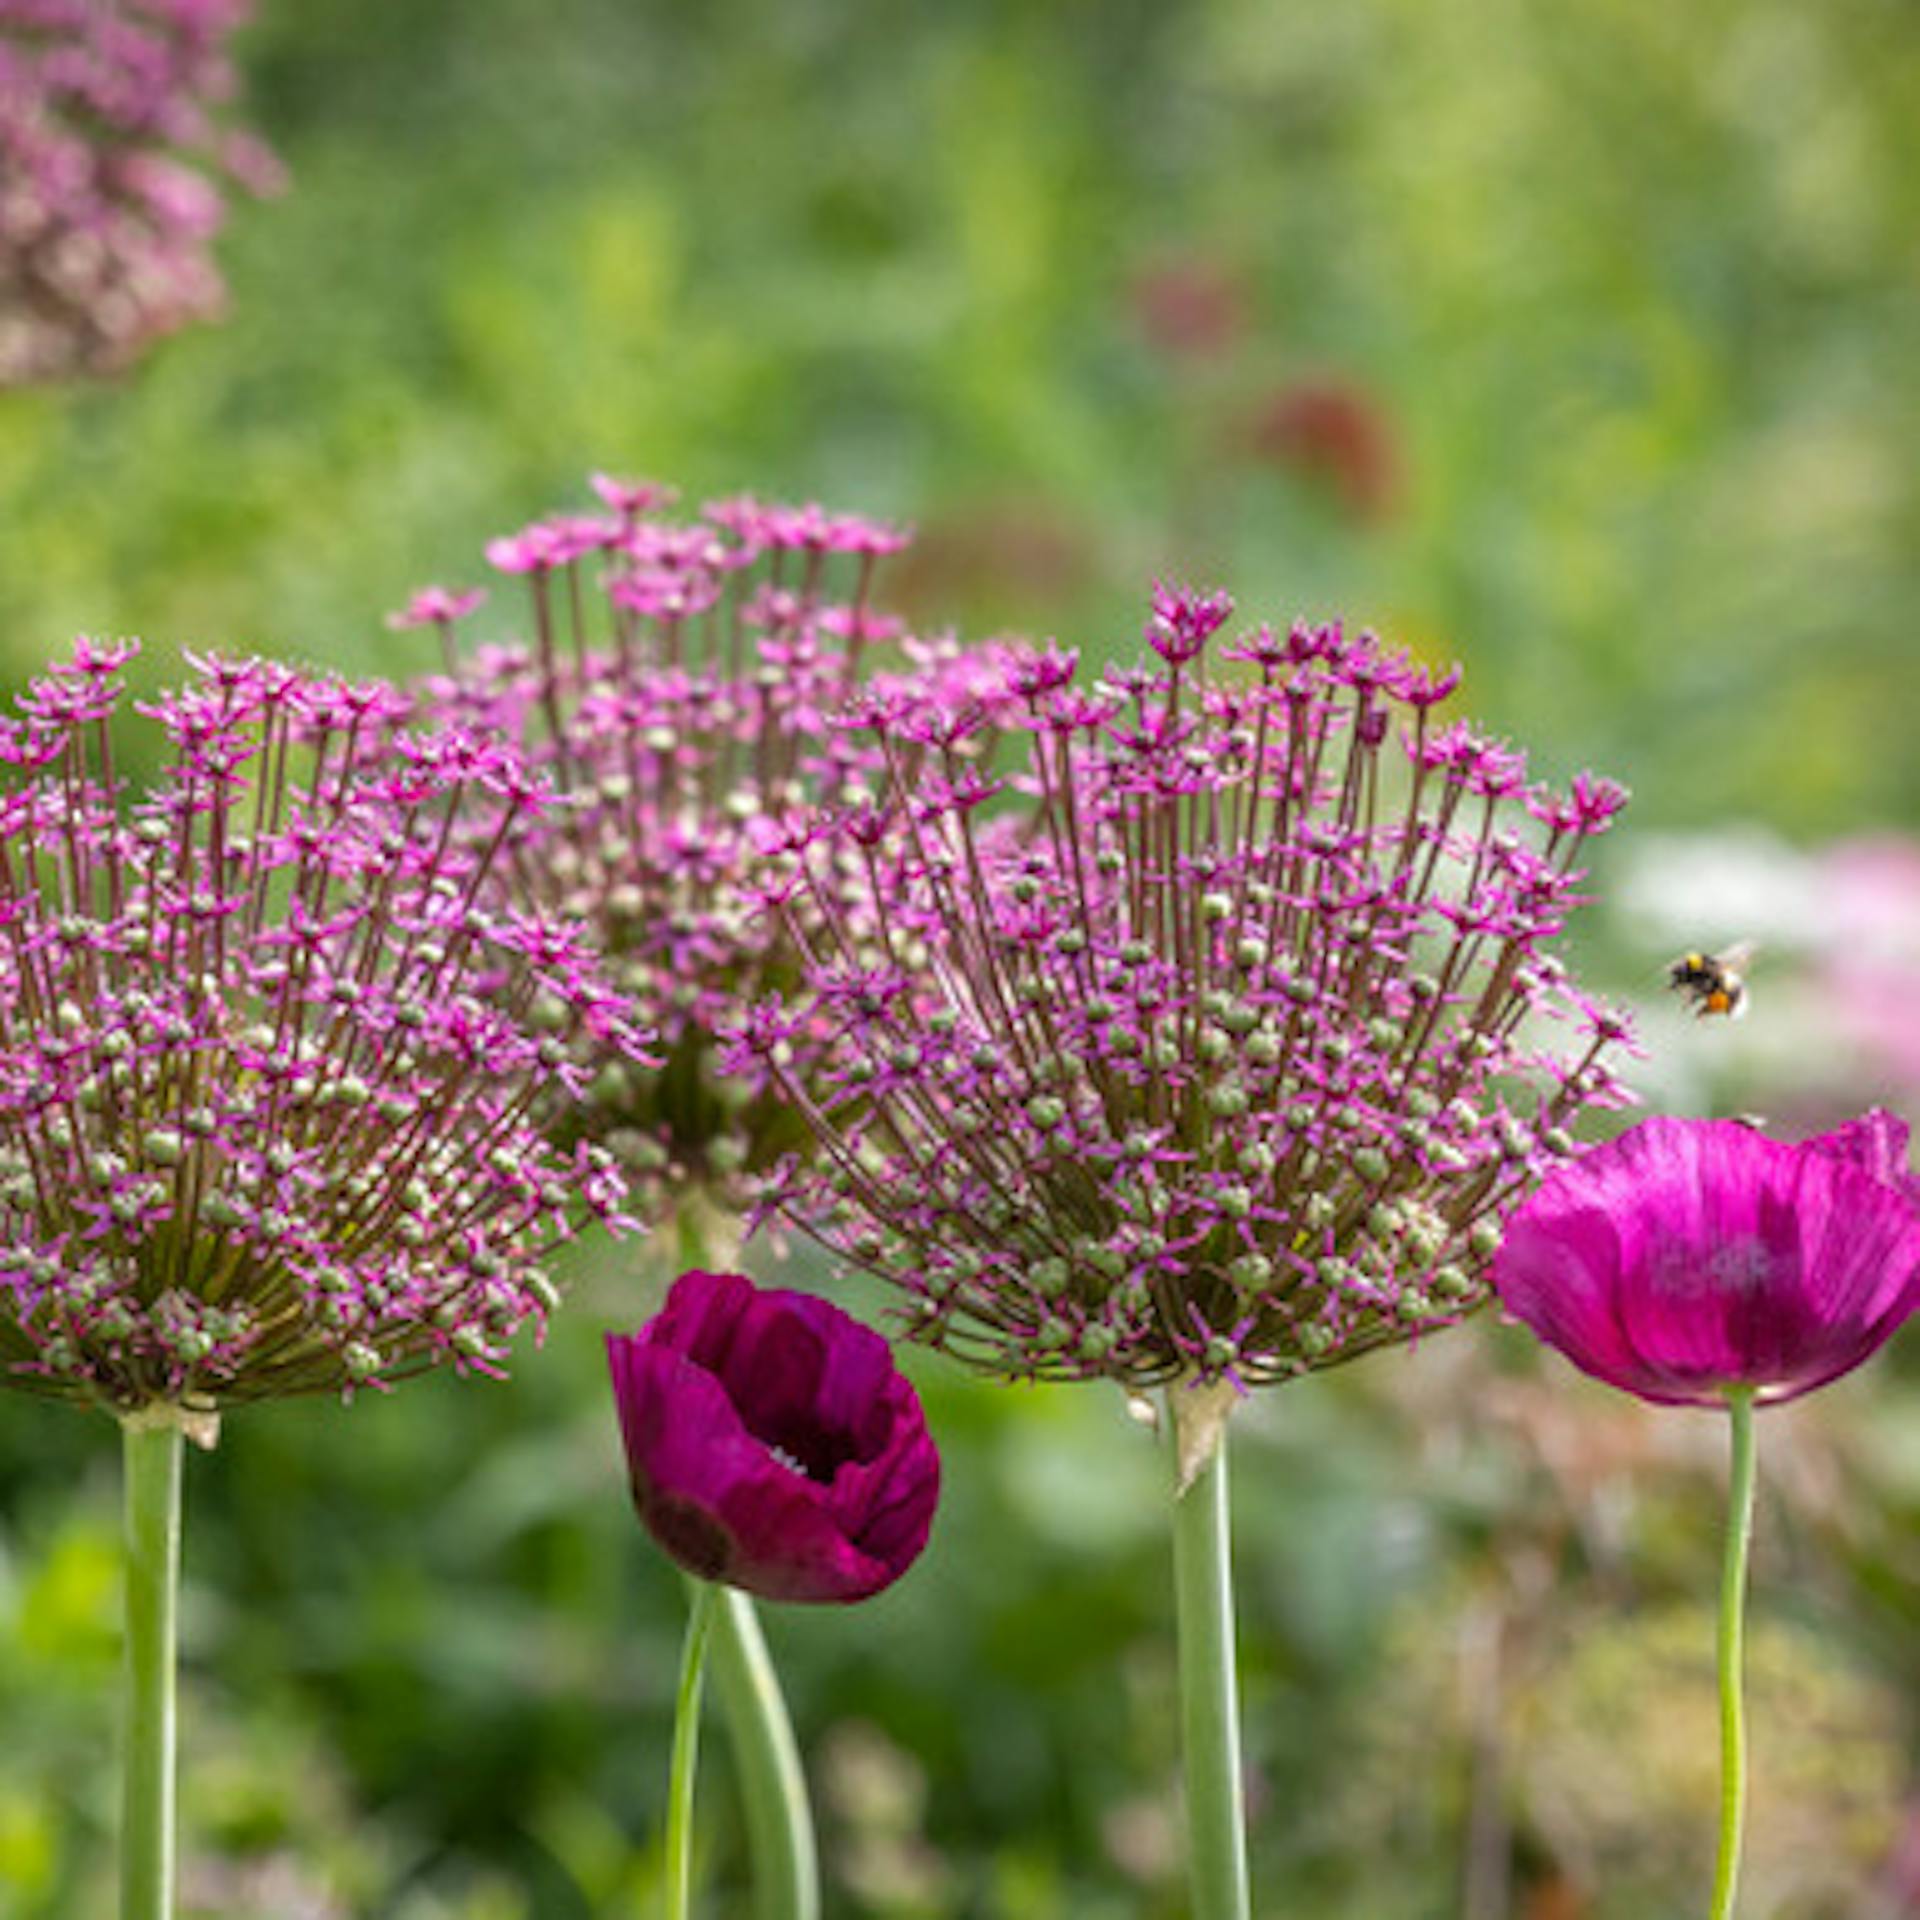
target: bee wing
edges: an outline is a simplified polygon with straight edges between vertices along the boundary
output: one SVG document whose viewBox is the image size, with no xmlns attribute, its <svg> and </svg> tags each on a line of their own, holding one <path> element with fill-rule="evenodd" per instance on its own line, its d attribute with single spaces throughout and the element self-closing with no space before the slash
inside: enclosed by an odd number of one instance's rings
<svg viewBox="0 0 1920 1920">
<path fill-rule="evenodd" d="M 1715 956 L 1724 970 L 1737 974 L 1742 973 L 1751 963 L 1759 951 L 1758 943 L 1750 940 L 1742 940 L 1731 943 L 1719 950 Z"/>
</svg>

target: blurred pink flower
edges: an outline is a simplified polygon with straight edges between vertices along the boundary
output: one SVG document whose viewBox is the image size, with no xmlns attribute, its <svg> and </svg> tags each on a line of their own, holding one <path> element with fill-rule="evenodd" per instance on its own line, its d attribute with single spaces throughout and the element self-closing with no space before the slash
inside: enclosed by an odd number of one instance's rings
<svg viewBox="0 0 1920 1920">
<path fill-rule="evenodd" d="M 1246 293 L 1238 277 L 1226 264 L 1199 254 L 1166 257 L 1137 274 L 1129 290 L 1134 320 L 1151 346 L 1169 358 L 1204 360 L 1230 353 L 1245 334 L 1248 322 Z"/>
<path fill-rule="evenodd" d="M 1844 1036 L 1872 1062 L 1885 1085 L 1920 1088 L 1920 844 L 1892 837 L 1842 842 L 1828 851 L 1823 865 L 1831 905 L 1825 921 L 1830 931 L 1816 957 L 1815 982 L 1818 998 Z"/>
<path fill-rule="evenodd" d="M 0 0 L 0 388 L 117 373 L 160 337 L 221 311 L 226 291 L 209 249 L 224 215 L 223 184 L 262 194 L 282 185 L 281 169 L 262 141 L 220 125 L 215 111 L 234 91 L 226 43 L 250 11 L 249 0 L 128 0 L 118 7 L 95 0 Z"/>
<path fill-rule="evenodd" d="M 1399 500 L 1402 479 L 1400 454 L 1392 423 L 1380 401 L 1359 382 L 1340 376 L 1324 375 L 1297 379 L 1273 390 L 1256 405 L 1246 434 L 1254 455 L 1324 485 L 1351 519 L 1366 522 L 1387 518 Z"/>
<path fill-rule="evenodd" d="M 443 624 L 458 620 L 475 610 L 487 597 L 484 589 L 457 591 L 434 585 L 418 590 L 403 609 L 388 616 L 387 626 L 396 631 Z"/>
</svg>

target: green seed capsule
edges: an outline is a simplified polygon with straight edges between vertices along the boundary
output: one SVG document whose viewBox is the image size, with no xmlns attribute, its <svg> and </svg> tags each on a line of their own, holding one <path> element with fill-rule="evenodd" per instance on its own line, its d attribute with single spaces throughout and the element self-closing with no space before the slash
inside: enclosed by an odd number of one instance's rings
<svg viewBox="0 0 1920 1920">
<path fill-rule="evenodd" d="M 1228 1272 L 1235 1285 L 1247 1291 L 1255 1291 L 1269 1285 L 1275 1271 L 1273 1261 L 1267 1256 L 1256 1251 L 1241 1255 L 1230 1263 Z"/>
<path fill-rule="evenodd" d="M 168 1129 L 155 1129 L 147 1132 L 142 1139 L 142 1157 L 154 1165 L 171 1167 L 179 1164 L 184 1156 L 184 1143 L 179 1132 Z"/>
<path fill-rule="evenodd" d="M 1028 1279 L 1034 1291 L 1044 1297 L 1056 1297 L 1065 1290 L 1070 1276 L 1069 1264 L 1062 1258 L 1049 1257 L 1036 1262 L 1029 1268 Z"/>
<path fill-rule="evenodd" d="M 1083 1330 L 1076 1349 L 1078 1357 L 1085 1361 L 1096 1364 L 1107 1359 L 1118 1343 L 1118 1336 L 1111 1327 L 1096 1322 Z"/>
</svg>

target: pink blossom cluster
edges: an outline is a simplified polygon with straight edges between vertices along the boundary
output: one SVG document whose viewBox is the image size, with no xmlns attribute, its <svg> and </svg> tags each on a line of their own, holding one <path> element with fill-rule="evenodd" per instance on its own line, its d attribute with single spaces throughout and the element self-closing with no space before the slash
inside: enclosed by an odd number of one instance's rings
<svg viewBox="0 0 1920 1920">
<path fill-rule="evenodd" d="M 210 246 L 222 221 L 225 184 L 269 192 L 279 184 L 279 166 L 260 141 L 225 124 L 219 111 L 234 89 L 226 44 L 250 10 L 249 0 L 0 0 L 0 388 L 116 373 L 158 338 L 221 311 L 225 291 Z"/>
<path fill-rule="evenodd" d="M 1584 775 L 1564 794 L 1528 781 L 1521 754 L 1438 712 L 1456 683 L 1336 627 L 1261 628 L 1207 659 L 1232 602 L 1162 587 L 1153 598 L 1146 665 L 1101 673 L 1052 648 L 1002 659 L 997 685 L 961 704 L 906 688 L 865 692 L 840 719 L 884 764 L 871 795 L 818 805 L 773 838 L 757 893 L 804 959 L 803 971 L 746 1012 L 728 1042 L 729 1065 L 767 1073 L 806 1116 L 823 1155 L 790 1158 L 764 1199 L 846 1259 L 902 1288 L 916 1337 L 1003 1375 L 1269 1382 L 1449 1324 L 1484 1300 L 1505 1214 L 1540 1174 L 1569 1152 L 1579 1111 L 1625 1100 L 1607 1059 L 1626 1022 L 1579 991 L 1550 949 L 1579 900 L 1581 848 L 1625 802 L 1617 785 Z M 1021 747 L 995 771 L 975 750 L 992 729 Z"/>
<path fill-rule="evenodd" d="M 537 1115 L 580 1086 L 572 1051 L 642 1062 L 647 1038 L 577 928 L 494 902 L 488 881 L 551 798 L 511 749 L 460 729 L 406 733 L 395 692 L 254 661 L 196 660 L 194 680 L 141 709 L 164 732 L 169 754 L 156 785 L 134 798 L 115 775 L 111 737 L 131 647 L 83 643 L 26 694 L 0 736 L 0 1363 L 20 1386 L 130 1408 L 158 1398 L 209 1409 L 268 1396 L 379 1384 L 438 1362 L 494 1373 L 515 1330 L 543 1322 L 554 1295 L 541 1263 L 583 1216 L 619 1224 L 625 1184 L 603 1148 L 549 1146 Z M 497 823 L 488 846 L 475 851 L 456 823 L 478 801 Z"/>
<path fill-rule="evenodd" d="M 479 590 L 423 589 L 392 623 L 439 634 L 447 670 L 422 684 L 421 710 L 441 722 L 481 728 L 516 745 L 568 798 L 546 821 L 539 843 L 502 865 L 502 885 L 514 898 L 591 923 L 623 987 L 649 1008 L 667 1059 L 661 1074 L 638 1074 L 618 1058 L 604 1062 L 574 1123 L 613 1147 L 629 1170 L 668 1194 L 696 1185 L 733 1194 L 737 1177 L 801 1138 L 797 1117 L 756 1069 L 731 1082 L 713 1074 L 711 1034 L 737 1004 L 793 970 L 780 923 L 755 911 L 744 882 L 781 818 L 808 805 L 846 805 L 865 793 L 881 765 L 873 746 L 827 724 L 864 680 L 880 689 L 911 681 L 956 698 L 993 669 L 991 656 L 917 640 L 871 600 L 877 564 L 907 542 L 903 530 L 858 516 L 733 498 L 676 519 L 668 488 L 598 476 L 593 481 L 604 512 L 547 518 L 488 546 L 493 567 L 526 582 L 531 630 L 520 644 L 459 648 L 459 627 L 482 603 Z M 868 670 L 882 648 L 900 664 L 876 676 Z"/>
</svg>

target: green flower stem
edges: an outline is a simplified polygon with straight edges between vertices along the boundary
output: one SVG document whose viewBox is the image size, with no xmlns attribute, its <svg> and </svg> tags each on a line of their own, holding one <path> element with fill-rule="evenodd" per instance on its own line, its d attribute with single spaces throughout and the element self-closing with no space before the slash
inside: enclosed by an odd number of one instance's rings
<svg viewBox="0 0 1920 1920">
<path fill-rule="evenodd" d="M 174 1907 L 177 1598 L 180 1549 L 182 1427 L 170 1408 L 155 1408 L 123 1417 L 125 1579 L 125 1699 L 121 1847 L 121 1920 L 171 1920 Z"/>
<path fill-rule="evenodd" d="M 710 1631 L 721 1597 L 721 1589 L 709 1583 L 698 1583 L 687 1625 L 677 1699 L 671 1765 L 665 1850 L 667 1920 L 689 1920 L 692 1876 L 693 1808 L 704 1663 Z"/>
<path fill-rule="evenodd" d="M 1175 1476 L 1173 1533 L 1191 1920 L 1249 1920 L 1251 1910 L 1245 1831 L 1231 1571 L 1225 1429 L 1221 1429 L 1212 1457 L 1184 1493 L 1177 1492 L 1178 1438 L 1170 1398 L 1168 1405 L 1169 1452 Z"/>
<path fill-rule="evenodd" d="M 1710 1920 L 1729 1920 L 1734 1910 L 1744 1814 L 1745 1780 L 1745 1737 L 1742 1671 L 1747 1570 L 1752 1529 L 1756 1467 L 1753 1389 L 1744 1387 L 1726 1390 L 1732 1431 L 1728 1521 L 1717 1633 L 1722 1777 L 1719 1848 Z"/>
<path fill-rule="evenodd" d="M 752 1599 L 736 1589 L 724 1589 L 713 1627 L 712 1659 L 735 1756 L 751 1839 L 758 1920 L 818 1920 L 820 1909 L 819 1865 L 808 1792 L 797 1742 Z"/>
<path fill-rule="evenodd" d="M 752 1851 L 756 1914 L 760 1920 L 818 1920 L 821 1900 L 817 1847 L 808 1788 L 792 1724 L 752 1599 L 736 1589 L 726 1589 L 714 1618 L 712 1658 L 745 1807 Z M 709 1243 L 709 1217 L 699 1199 L 691 1197 L 676 1210 L 676 1251 L 682 1267 L 706 1269 L 713 1256 Z"/>
</svg>

